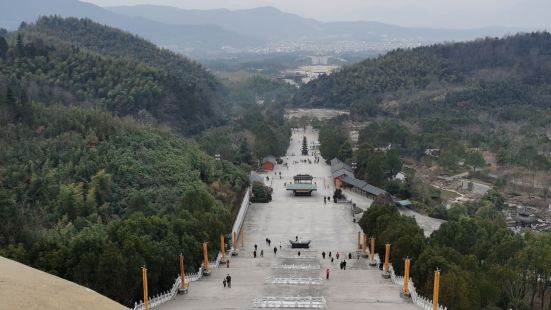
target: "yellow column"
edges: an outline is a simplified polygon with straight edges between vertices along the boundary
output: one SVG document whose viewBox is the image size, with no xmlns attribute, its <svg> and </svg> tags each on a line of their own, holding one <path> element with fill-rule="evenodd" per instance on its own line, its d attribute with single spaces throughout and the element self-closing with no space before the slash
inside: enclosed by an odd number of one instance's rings
<svg viewBox="0 0 551 310">
<path fill-rule="evenodd" d="M 241 229 L 240 234 L 240 238 L 241 248 L 244 248 L 244 233 L 243 229 Z"/>
<path fill-rule="evenodd" d="M 203 247 L 204 265 L 204 270 L 208 270 L 208 243 L 206 242 L 203 243 Z"/>
<path fill-rule="evenodd" d="M 367 253 L 367 235 L 365 232 L 363 235 L 363 251 L 364 257 Z"/>
<path fill-rule="evenodd" d="M 410 260 L 408 256 L 405 261 L 404 278 L 404 282 L 403 293 L 405 296 L 409 296 L 409 291 L 408 286 L 409 278 Z"/>
<path fill-rule="evenodd" d="M 180 285 L 181 289 L 184 289 L 185 287 L 185 281 L 184 264 L 184 259 L 183 254 L 180 254 L 180 274 L 181 280 Z"/>
<path fill-rule="evenodd" d="M 357 239 L 357 246 L 358 254 L 361 249 L 361 232 L 358 232 Z"/>
<path fill-rule="evenodd" d="M 222 258 L 226 257 L 225 256 L 225 247 L 224 236 L 222 233 L 220 236 L 220 250 Z"/>
<path fill-rule="evenodd" d="M 438 269 L 435 271 L 434 278 L 433 299 L 433 310 L 438 310 L 438 306 L 439 290 L 440 272 Z"/>
<path fill-rule="evenodd" d="M 370 239 L 370 254 L 371 258 L 370 258 L 373 262 L 374 258 L 375 250 L 375 238 L 373 237 L 371 238 Z"/>
<path fill-rule="evenodd" d="M 142 267 L 142 274 L 143 288 L 144 302 L 145 310 L 149 310 L 148 291 L 147 274 L 147 270 L 144 265 L 144 267 Z"/>
<path fill-rule="evenodd" d="M 389 272 L 389 263 L 390 249 L 390 245 L 387 241 L 386 246 L 385 253 L 384 268 L 384 272 Z"/>
</svg>

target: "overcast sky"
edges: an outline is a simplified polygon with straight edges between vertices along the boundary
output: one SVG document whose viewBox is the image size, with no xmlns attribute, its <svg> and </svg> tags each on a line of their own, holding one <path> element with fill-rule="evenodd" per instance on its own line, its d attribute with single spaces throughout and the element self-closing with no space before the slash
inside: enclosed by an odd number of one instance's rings
<svg viewBox="0 0 551 310">
<path fill-rule="evenodd" d="M 187 9 L 203 9 L 220 8 L 239 9 L 263 6 L 273 6 L 285 11 L 324 21 L 351 20 L 371 20 L 407 26 L 420 26 L 466 28 L 497 25 L 521 27 L 535 27 L 551 29 L 551 0 L 84 0 L 102 6 L 145 4 L 169 5 Z"/>
</svg>

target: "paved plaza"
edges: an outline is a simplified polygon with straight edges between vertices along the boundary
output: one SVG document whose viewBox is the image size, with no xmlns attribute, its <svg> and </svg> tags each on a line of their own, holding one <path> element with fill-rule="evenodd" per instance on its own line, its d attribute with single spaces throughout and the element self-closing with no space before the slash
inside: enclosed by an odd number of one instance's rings
<svg viewBox="0 0 551 310">
<path fill-rule="evenodd" d="M 326 309 L 418 309 L 418 307 L 399 297 L 400 287 L 381 277 L 381 270 L 370 266 L 367 258 L 356 258 L 357 238 L 360 227 L 354 222 L 350 205 L 323 201 L 323 196 L 332 196 L 333 186 L 330 177 L 330 167 L 322 160 L 316 164 L 305 163 L 293 164 L 302 159 L 309 159 L 313 162 L 314 156 L 300 156 L 303 135 L 307 137 L 309 143 L 317 139 L 317 132 L 311 129 L 305 132 L 301 129 L 293 133 L 290 147 L 284 159 L 290 166 L 277 165 L 275 171 L 263 174 L 267 184 L 273 187 L 273 202 L 265 204 L 251 204 L 244 222 L 244 248 L 239 248 L 239 256 L 231 258 L 229 268 L 223 267 L 213 269 L 211 275 L 191 284 L 188 294 L 176 296 L 173 300 L 159 307 L 163 310 L 190 309 L 250 309 L 275 304 L 268 301 L 282 302 L 285 297 L 313 297 L 315 301 L 322 299 Z M 296 197 L 285 190 L 284 184 L 292 181 L 292 176 L 303 172 L 313 176 L 318 188 L 311 197 Z M 311 240 L 310 249 L 302 249 L 299 258 L 297 249 L 291 249 L 289 241 L 297 237 L 302 240 Z M 221 281 L 229 273 L 232 278 L 232 288 L 224 288 Z M 258 244 L 258 256 L 263 249 L 265 256 L 253 258 L 254 244 Z M 328 257 L 322 259 L 322 251 L 333 253 L 334 263 Z M 347 270 L 340 270 L 339 264 L 344 258 L 347 262 Z M 357 197 L 367 208 L 371 201 L 363 197 Z M 330 278 L 326 280 L 326 269 L 330 269 Z M 271 247 L 266 244 L 266 238 L 271 239 Z M 338 251 L 340 255 L 339 261 L 334 257 Z M 277 255 L 273 250 L 274 246 L 278 248 Z M 353 258 L 347 259 L 350 252 Z"/>
</svg>

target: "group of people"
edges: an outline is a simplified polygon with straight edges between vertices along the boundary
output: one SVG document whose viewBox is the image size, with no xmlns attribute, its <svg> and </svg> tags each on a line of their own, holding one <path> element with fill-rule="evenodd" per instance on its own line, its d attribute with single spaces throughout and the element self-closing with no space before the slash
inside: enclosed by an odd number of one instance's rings
<svg viewBox="0 0 551 310">
<path fill-rule="evenodd" d="M 331 260 L 331 263 L 335 262 L 334 261 L 331 250 L 328 254 L 324 251 L 320 254 L 322 254 L 322 258 L 325 259 L 327 255 Z M 340 269 L 342 270 L 346 270 L 346 260 L 344 260 L 340 262 Z M 337 251 L 335 255 L 336 259 L 338 260 L 340 257 L 341 256 L 339 252 Z M 352 259 L 352 255 L 351 251 L 348 255 L 348 259 Z M 359 254 L 358 257 L 359 259 Z"/>
<path fill-rule="evenodd" d="M 223 280 L 223 286 L 226 287 L 231 288 L 231 277 L 228 273 L 227 275 Z"/>
<path fill-rule="evenodd" d="M 324 196 L 324 204 L 325 204 L 329 201 L 330 202 L 331 201 L 331 197 L 329 196 Z"/>
<path fill-rule="evenodd" d="M 253 257 L 256 258 L 257 256 L 258 246 L 259 245 L 255 244 L 254 245 Z M 271 239 L 267 237 L 265 240 L 267 246 L 271 246 L 272 239 L 271 241 Z M 278 250 L 277 246 L 274 246 L 273 250 L 274 254 L 275 255 L 276 255 Z M 263 249 L 261 249 L 259 255 L 260 253 L 260 257 L 263 257 L 264 253 Z M 279 246 L 281 249 L 281 244 Z"/>
</svg>

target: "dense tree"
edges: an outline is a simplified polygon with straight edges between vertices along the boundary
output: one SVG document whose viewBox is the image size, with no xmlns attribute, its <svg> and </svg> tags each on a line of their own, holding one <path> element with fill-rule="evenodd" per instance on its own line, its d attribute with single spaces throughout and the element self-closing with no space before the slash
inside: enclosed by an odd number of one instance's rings
<svg viewBox="0 0 551 310">
<path fill-rule="evenodd" d="M 6 57 L 8 49 L 8 44 L 4 37 L 0 35 L 0 59 L 2 59 Z"/>
<path fill-rule="evenodd" d="M 215 245 L 220 233 L 227 232 L 241 192 L 248 181 L 245 173 L 228 163 L 214 160 L 180 137 L 168 131 L 142 125 L 129 118 L 121 119 L 101 110 L 30 104 L 24 110 L 28 116 L 20 121 L 10 112 L 10 106 L 0 106 L 0 162 L 0 216 L 6 221 L 0 228 L 0 255 L 12 258 L 48 272 L 84 285 L 127 305 L 139 299 L 139 268 L 145 264 L 150 267 L 150 289 L 152 294 L 165 290 L 171 285 L 177 272 L 177 257 L 180 252 L 185 251 L 190 269 L 197 268 L 200 261 L 200 243 L 207 240 Z M 217 249 L 213 246 L 211 254 L 215 255 Z"/>
<path fill-rule="evenodd" d="M 0 74 L 20 79 L 16 91 L 19 97 L 23 96 L 46 103 L 78 104 L 99 106 L 120 116 L 132 115 L 144 122 L 152 123 L 165 122 L 184 134 L 193 134 L 223 122 L 224 90 L 221 84 L 201 66 L 182 57 L 156 47 L 152 44 L 127 33 L 94 23 L 89 20 L 65 19 L 58 17 L 45 17 L 9 36 L 16 37 L 14 47 L 16 58 L 8 56 L 0 70 Z M 120 50 L 116 51 L 112 46 L 121 46 Z"/>
<path fill-rule="evenodd" d="M 483 156 L 480 152 L 476 151 L 473 151 L 466 154 L 466 156 L 465 163 L 473 168 L 473 172 L 476 172 L 477 170 L 485 165 L 485 161 Z"/>
</svg>

